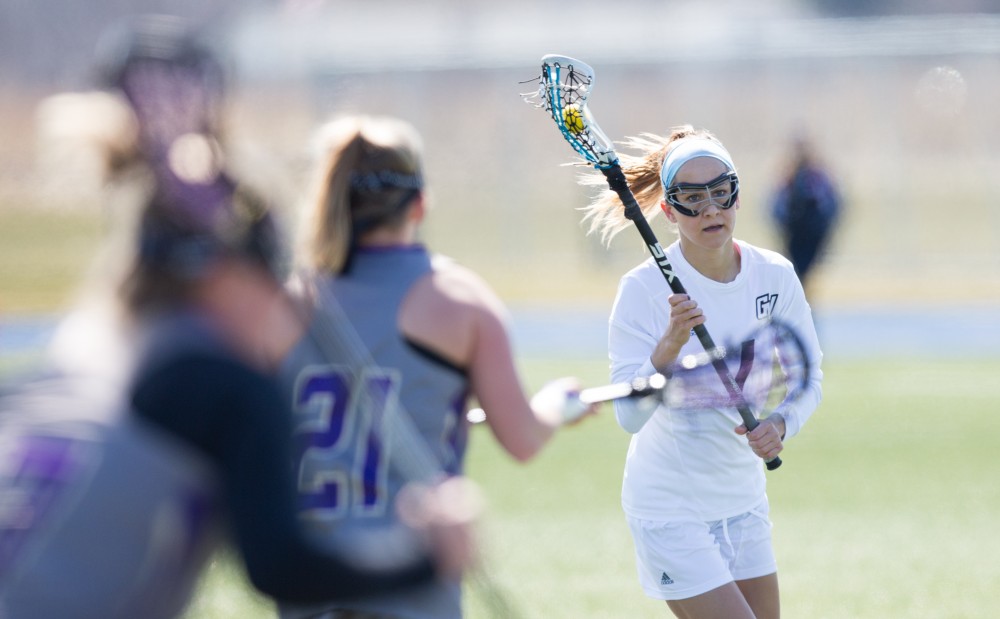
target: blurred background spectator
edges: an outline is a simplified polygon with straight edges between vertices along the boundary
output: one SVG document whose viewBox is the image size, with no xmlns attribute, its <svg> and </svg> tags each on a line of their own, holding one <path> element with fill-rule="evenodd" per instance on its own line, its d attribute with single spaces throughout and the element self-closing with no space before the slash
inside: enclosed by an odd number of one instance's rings
<svg viewBox="0 0 1000 619">
<path fill-rule="evenodd" d="M 841 212 L 842 199 L 839 191 L 831 176 L 818 160 L 811 140 L 803 132 L 793 136 L 787 170 L 778 185 L 772 200 L 772 215 L 778 228 L 784 254 L 790 259 L 811 301 L 811 276 L 832 236 Z"/>
</svg>

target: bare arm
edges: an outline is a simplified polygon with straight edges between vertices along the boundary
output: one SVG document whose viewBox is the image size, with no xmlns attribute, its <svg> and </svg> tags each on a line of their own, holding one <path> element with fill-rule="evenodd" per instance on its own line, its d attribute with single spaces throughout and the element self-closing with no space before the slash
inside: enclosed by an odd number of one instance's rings
<svg viewBox="0 0 1000 619">
<path fill-rule="evenodd" d="M 526 461 L 538 453 L 563 421 L 559 411 L 540 406 L 533 409 L 517 371 L 507 325 L 507 310 L 501 301 L 483 280 L 469 270 L 449 262 L 436 263 L 434 273 L 419 284 L 404 304 L 400 317 L 400 325 L 407 337 L 437 352 L 457 365 L 467 369 L 473 394 L 486 413 L 487 421 L 500 444 L 518 461 Z M 572 391 L 574 383 L 566 381 L 566 389 Z"/>
<path fill-rule="evenodd" d="M 473 391 L 486 414 L 486 418 L 496 438 L 509 453 L 520 461 L 525 461 L 536 455 L 551 437 L 559 424 L 559 419 L 544 418 L 532 409 L 527 398 L 516 369 L 511 345 L 505 324 L 499 315 L 488 310 L 482 312 L 477 321 L 477 335 L 470 369 Z"/>
</svg>

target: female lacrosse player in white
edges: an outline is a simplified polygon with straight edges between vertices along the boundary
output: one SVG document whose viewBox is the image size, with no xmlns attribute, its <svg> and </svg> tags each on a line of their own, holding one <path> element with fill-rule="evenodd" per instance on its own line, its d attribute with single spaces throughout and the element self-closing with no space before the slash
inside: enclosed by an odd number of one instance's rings
<svg viewBox="0 0 1000 619">
<path fill-rule="evenodd" d="M 676 616 L 686 619 L 778 619 L 779 611 L 778 583 L 771 539 L 763 462 L 774 458 L 814 411 L 821 398 L 820 352 L 810 310 L 793 268 L 784 257 L 733 238 L 739 203 L 739 179 L 729 153 L 711 133 L 682 125 L 665 137 L 648 134 L 626 142 L 641 155 L 622 157 L 622 167 L 645 216 L 651 217 L 661 210 L 680 236 L 665 251 L 674 272 L 690 294 L 673 294 L 662 271 L 651 257 L 622 277 L 610 319 L 609 348 L 612 381 L 618 382 L 666 371 L 683 355 L 700 351 L 701 345 L 691 329 L 704 324 L 717 344 L 740 344 L 768 318 L 781 318 L 805 339 L 813 365 L 807 393 L 792 403 L 780 406 L 748 434 L 734 408 L 685 409 L 668 407 L 640 408 L 627 401 L 616 402 L 616 417 L 623 428 L 633 434 L 626 461 L 621 501 L 634 539 L 640 583 L 647 595 L 665 601 Z M 617 195 L 606 191 L 588 206 L 589 229 L 607 240 L 632 223 L 625 219 Z M 753 356 L 729 361 L 733 375 L 751 370 Z"/>
<path fill-rule="evenodd" d="M 422 144 L 413 127 L 398 119 L 379 117 L 347 117 L 332 122 L 321 131 L 317 194 L 306 206 L 302 263 L 307 272 L 299 290 L 317 312 L 345 317 L 355 343 L 345 345 L 344 359 L 366 357 L 371 368 L 362 382 L 345 375 L 335 366 L 317 367 L 307 364 L 309 341 L 294 350 L 285 365 L 294 385 L 293 402 L 298 407 L 305 445 L 298 463 L 304 515 L 322 535 L 334 537 L 392 522 L 398 491 L 409 475 L 421 473 L 397 455 L 415 447 L 430 454 L 435 467 L 447 476 L 461 473 L 468 435 L 467 402 L 476 397 L 497 440 L 518 461 L 530 460 L 563 424 L 591 411 L 574 397 L 576 379 L 554 380 L 529 402 L 519 379 L 506 326 L 506 309 L 483 280 L 467 269 L 430 252 L 417 236 L 428 210 L 422 166 Z M 283 607 L 283 618 L 367 616 L 454 619 L 461 616 L 460 583 L 441 581 L 416 592 L 308 608 Z M 399 416 L 409 418 L 417 432 L 400 437 L 388 436 L 374 424 Z M 359 387 L 376 393 L 366 406 L 343 406 L 330 412 L 314 405 L 334 398 L 351 403 Z"/>
</svg>

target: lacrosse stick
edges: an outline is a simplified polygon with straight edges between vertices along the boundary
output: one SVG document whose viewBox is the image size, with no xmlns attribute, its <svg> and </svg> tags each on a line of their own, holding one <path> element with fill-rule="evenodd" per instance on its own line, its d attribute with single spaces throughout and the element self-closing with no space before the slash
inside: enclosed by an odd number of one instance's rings
<svg viewBox="0 0 1000 619">
<path fill-rule="evenodd" d="M 547 55 L 542 58 L 542 65 L 538 91 L 525 94 L 525 100 L 549 113 L 566 140 L 578 154 L 604 174 L 611 190 L 615 192 L 623 204 L 625 217 L 633 222 L 671 289 L 675 294 L 687 294 L 631 191 L 612 144 L 593 118 L 588 107 L 588 99 L 595 83 L 595 74 L 592 68 L 579 60 L 559 55 Z M 752 431 L 760 424 L 742 394 L 741 389 L 723 359 L 714 357 L 711 362 L 728 393 L 748 431 Z M 717 347 L 704 325 L 698 325 L 693 330 L 705 351 L 714 351 Z M 765 463 L 769 471 L 781 466 L 781 459 L 777 457 Z"/>
<path fill-rule="evenodd" d="M 807 389 L 810 376 L 810 361 L 806 347 L 796 331 L 781 321 L 771 320 L 744 342 L 737 345 L 721 346 L 703 352 L 682 356 L 665 372 L 628 381 L 583 389 L 579 394 L 580 401 L 588 405 L 625 399 L 641 400 L 643 404 L 662 405 L 677 409 L 696 409 L 730 407 L 735 406 L 733 396 L 719 384 L 714 365 L 718 359 L 725 363 L 731 360 L 739 361 L 744 376 L 739 401 L 753 402 L 757 409 L 770 412 L 796 401 Z M 468 412 L 470 423 L 482 423 L 486 418 L 482 409 L 474 409 Z"/>
<path fill-rule="evenodd" d="M 584 389 L 579 396 L 582 401 L 588 404 L 629 398 L 633 399 L 653 397 L 655 401 L 673 408 L 697 409 L 711 407 L 726 407 L 735 405 L 729 390 L 719 390 L 714 365 L 719 360 L 738 359 L 743 364 L 748 346 L 753 345 L 753 361 L 740 393 L 739 401 L 752 402 L 761 410 L 772 411 L 797 400 L 806 390 L 810 375 L 810 365 L 807 351 L 800 337 L 792 328 L 780 321 L 772 320 L 759 330 L 744 344 L 720 347 L 681 357 L 666 373 L 637 378 L 631 381 Z"/>
</svg>

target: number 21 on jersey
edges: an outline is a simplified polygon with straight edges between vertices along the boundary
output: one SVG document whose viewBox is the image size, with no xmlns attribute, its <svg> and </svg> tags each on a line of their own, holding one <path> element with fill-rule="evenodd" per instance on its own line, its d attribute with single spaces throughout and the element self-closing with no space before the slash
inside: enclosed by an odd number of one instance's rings
<svg viewBox="0 0 1000 619">
<path fill-rule="evenodd" d="M 397 402 L 401 379 L 396 372 L 379 368 L 366 368 L 355 377 L 345 366 L 313 365 L 302 370 L 296 382 L 293 396 L 295 408 L 295 457 L 301 513 L 309 519 L 327 520 L 353 516 L 381 516 L 385 511 L 388 500 L 387 478 L 390 446 L 387 441 L 386 422 Z"/>
</svg>

